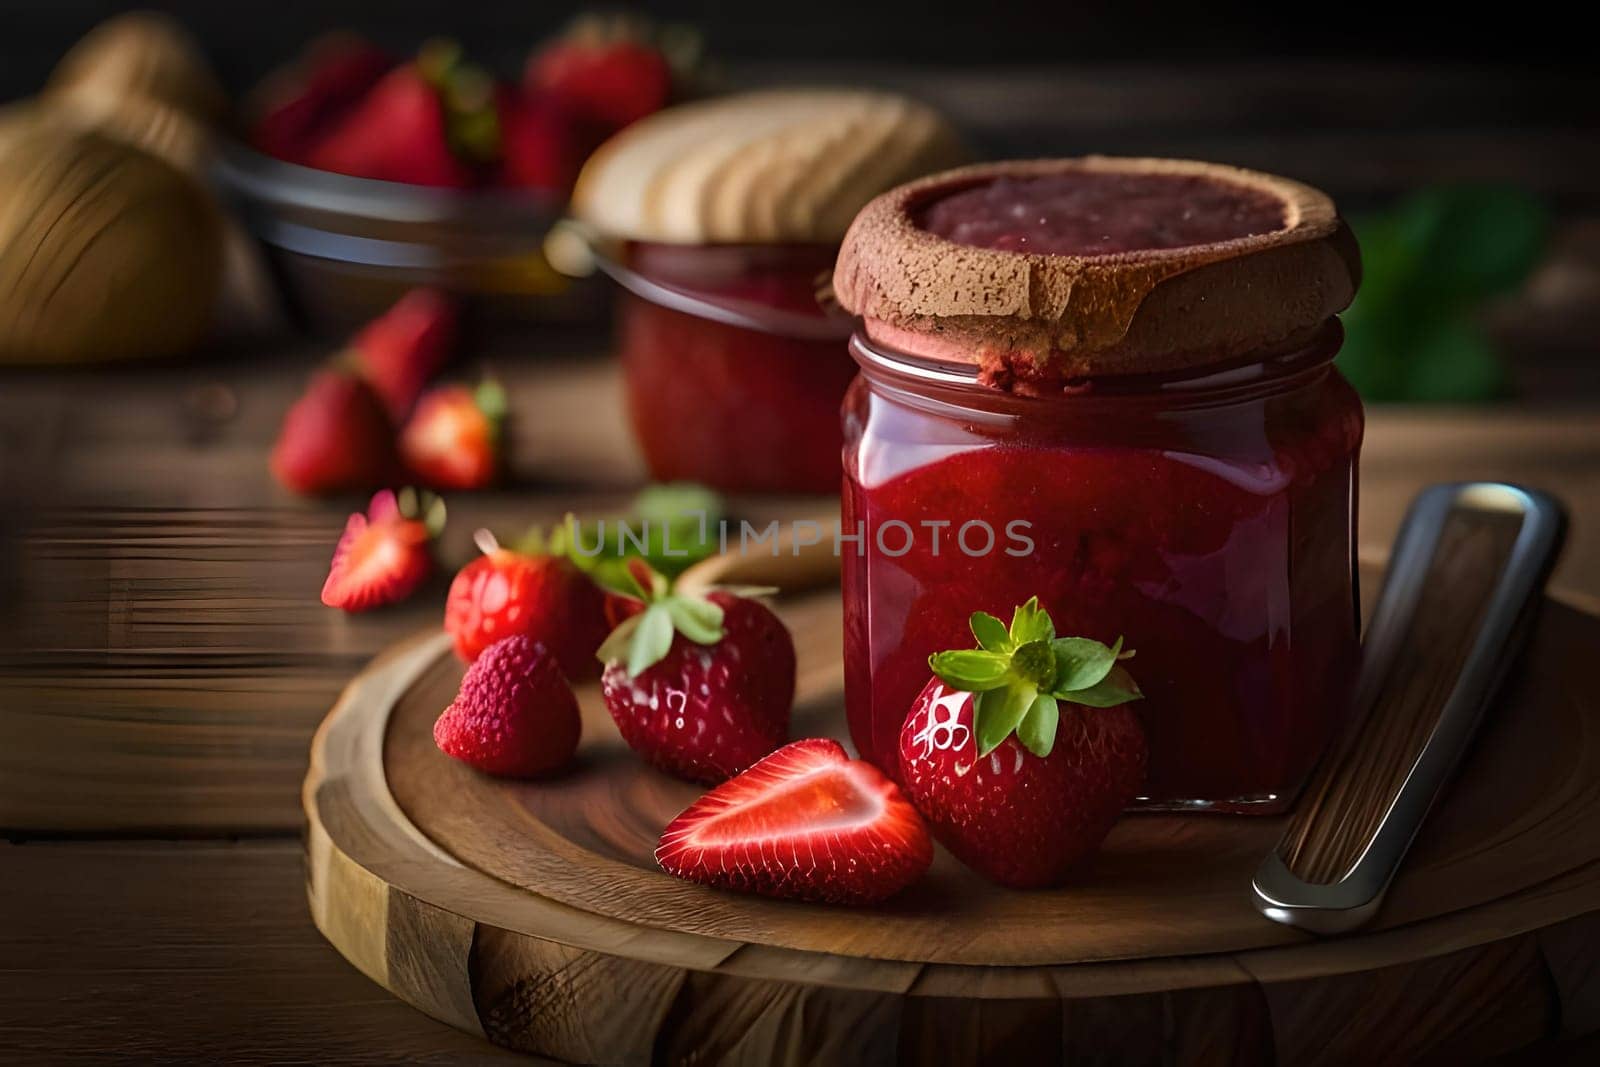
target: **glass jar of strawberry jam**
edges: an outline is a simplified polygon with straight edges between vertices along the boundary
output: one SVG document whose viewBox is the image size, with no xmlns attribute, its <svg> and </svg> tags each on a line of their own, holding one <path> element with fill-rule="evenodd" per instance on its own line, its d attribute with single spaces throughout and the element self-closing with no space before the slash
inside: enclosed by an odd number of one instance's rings
<svg viewBox="0 0 1600 1067">
<path fill-rule="evenodd" d="M 815 298 L 819 280 L 833 264 L 836 245 L 676 245 L 635 242 L 628 249 L 628 263 L 612 262 L 607 268 L 624 289 L 618 313 L 618 347 L 627 406 L 634 433 L 655 479 L 696 481 L 728 491 L 835 492 L 839 484 L 840 402 L 857 369 L 848 352 L 849 321 L 825 314 Z"/>
<path fill-rule="evenodd" d="M 848 90 L 753 92 L 667 110 L 632 125 L 597 151 L 585 167 L 574 194 L 573 213 L 594 235 L 601 265 L 624 289 L 618 311 L 618 342 L 630 422 L 651 472 L 659 480 L 691 480 L 729 491 L 833 493 L 839 488 L 839 403 L 856 370 L 847 350 L 850 322 L 824 311 L 816 300 L 850 219 L 867 200 L 890 186 L 960 159 L 960 147 L 950 128 L 931 110 L 895 95 Z"/>
<path fill-rule="evenodd" d="M 929 654 L 972 645 L 967 619 L 977 609 L 1002 616 L 1037 594 L 1061 632 L 1132 647 L 1150 756 L 1141 807 L 1275 813 L 1290 804 L 1345 712 L 1359 654 L 1353 549 L 1361 403 L 1332 365 L 1342 334 L 1335 314 L 1349 303 L 1359 274 L 1353 243 L 1325 195 L 1272 176 L 1173 161 L 1092 159 L 973 167 L 897 189 L 867 206 L 847 236 L 834 281 L 839 301 L 863 319 L 850 347 L 863 372 L 846 398 L 844 532 L 862 535 L 844 546 L 845 660 L 850 731 L 862 755 L 892 770 L 900 724 L 929 675 Z"/>
</svg>

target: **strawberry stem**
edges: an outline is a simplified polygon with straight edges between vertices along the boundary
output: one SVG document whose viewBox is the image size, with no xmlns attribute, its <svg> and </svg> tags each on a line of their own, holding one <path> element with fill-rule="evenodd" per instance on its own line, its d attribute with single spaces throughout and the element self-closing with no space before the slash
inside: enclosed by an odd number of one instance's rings
<svg viewBox="0 0 1600 1067">
<path fill-rule="evenodd" d="M 677 633 L 697 644 L 713 647 L 725 636 L 723 608 L 702 594 L 675 590 L 665 577 L 638 557 L 627 561 L 626 574 L 634 590 L 631 598 L 643 602 L 646 610 L 623 620 L 601 646 L 596 655 L 605 665 L 621 662 L 628 677 L 632 678 L 664 658 L 670 650 Z"/>
<path fill-rule="evenodd" d="M 1105 709 L 1142 697 L 1141 691 L 1121 663 L 1133 654 L 1123 650 L 1121 637 L 1111 646 L 1082 637 L 1056 638 L 1053 621 L 1035 597 L 1016 608 L 1009 628 L 994 616 L 978 611 L 971 616 L 970 625 L 979 647 L 935 653 L 928 661 L 933 672 L 947 686 L 974 694 L 974 730 L 980 756 L 986 755 L 1014 732 L 1023 746 L 1042 758 L 1052 750 L 1059 721 L 1059 701 Z"/>
</svg>

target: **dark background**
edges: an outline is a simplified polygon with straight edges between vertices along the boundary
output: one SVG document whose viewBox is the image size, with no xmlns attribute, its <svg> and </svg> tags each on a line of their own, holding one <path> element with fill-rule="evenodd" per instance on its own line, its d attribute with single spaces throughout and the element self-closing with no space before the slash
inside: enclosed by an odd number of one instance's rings
<svg viewBox="0 0 1600 1067">
<path fill-rule="evenodd" d="M 656 3 L 637 9 L 699 27 L 730 86 L 802 81 L 876 84 L 921 95 L 953 116 L 986 154 L 1019 156 L 1097 151 L 1197 156 L 1287 173 L 1323 185 L 1353 208 L 1435 181 L 1500 180 L 1533 189 L 1558 208 L 1588 213 L 1600 204 L 1600 92 L 1589 38 L 1538 9 L 1432 15 L 1395 5 L 1377 12 L 1341 4 L 1223 9 L 1211 4 L 869 4 L 835 0 L 769 0 L 741 4 Z M 171 12 L 196 33 L 230 89 L 241 93 L 321 30 L 354 27 L 402 54 L 431 35 L 455 35 L 476 60 L 511 75 L 537 41 L 563 26 L 580 5 L 525 2 L 430 4 L 337 0 L 226 3 L 204 0 L 131 5 L 83 0 L 3 0 L 0 4 L 0 101 L 34 91 L 69 44 L 106 16 L 138 5 Z"/>
<path fill-rule="evenodd" d="M 740 3 L 657 2 L 633 5 L 661 18 L 701 25 L 717 54 L 740 60 L 832 60 L 984 65 L 1100 61 L 1178 62 L 1305 58 L 1465 61 L 1532 69 L 1592 66 L 1593 42 L 1569 26 L 1575 10 L 1524 5 L 1494 9 L 1394 4 L 1375 9 L 1349 4 L 1228 6 L 1202 2 L 1175 4 L 974 2 L 959 4 L 851 2 L 847 0 L 756 0 Z M 226 78 L 240 86 L 258 76 L 279 56 L 322 27 L 357 27 L 390 46 L 403 47 L 434 33 L 457 36 L 484 58 L 514 61 L 531 41 L 560 27 L 578 4 L 519 2 L 406 3 L 377 0 L 284 0 L 280 2 L 199 0 L 131 5 L 92 0 L 6 0 L 0 39 L 0 96 L 23 92 L 45 75 L 54 55 L 103 17 L 135 6 L 167 11 L 180 17 L 205 39 Z"/>
</svg>

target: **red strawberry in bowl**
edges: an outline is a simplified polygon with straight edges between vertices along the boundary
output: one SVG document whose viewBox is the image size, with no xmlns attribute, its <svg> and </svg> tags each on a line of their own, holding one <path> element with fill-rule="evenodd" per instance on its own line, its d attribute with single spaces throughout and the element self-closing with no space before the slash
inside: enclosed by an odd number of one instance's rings
<svg viewBox="0 0 1600 1067">
<path fill-rule="evenodd" d="M 673 92 L 673 68 L 660 49 L 644 40 L 626 20 L 580 20 L 568 33 L 546 45 L 530 58 L 524 76 L 524 89 L 531 93 L 549 93 L 561 101 L 578 119 L 611 133 L 666 106 Z"/>
<path fill-rule="evenodd" d="M 443 752 L 491 775 L 526 779 L 553 773 L 571 761 L 580 738 L 581 720 L 576 698 L 553 655 L 542 644 L 524 635 L 512 635 L 489 646 L 467 670 L 456 699 L 434 723 L 434 741 Z"/>
<path fill-rule="evenodd" d="M 247 110 L 254 116 L 250 123 L 249 140 L 258 150 L 285 161 L 303 163 L 320 134 L 358 100 L 393 66 L 393 60 L 380 48 L 357 35 L 331 32 L 311 43 L 298 63 L 269 77 L 253 95 Z"/>
<path fill-rule="evenodd" d="M 1085 638 L 1056 638 L 1050 618 L 1033 599 L 1016 610 L 1010 627 L 984 612 L 973 614 L 971 624 L 980 648 L 937 653 L 929 659 L 935 675 L 912 704 L 899 738 L 900 782 L 934 834 L 957 858 L 992 881 L 1017 889 L 1059 885 L 1079 861 L 1097 848 L 1143 782 L 1147 748 L 1142 726 L 1128 703 L 1139 698 L 1139 690 L 1119 661 L 1132 655 Z"/>
<path fill-rule="evenodd" d="M 520 93 L 511 88 L 497 94 L 496 103 L 500 136 L 499 184 L 563 195 L 571 189 L 583 161 L 585 147 L 572 115 L 555 97 L 544 93 Z"/>
<path fill-rule="evenodd" d="M 699 595 L 671 591 L 665 578 L 637 559 L 628 568 L 643 610 L 623 620 L 600 648 L 599 657 L 606 665 L 601 681 L 605 703 L 629 747 L 658 768 L 691 781 L 716 783 L 744 770 L 784 743 L 794 696 L 796 664 L 793 640 L 779 618 L 753 597 L 772 590 L 718 589 Z"/>
<path fill-rule="evenodd" d="M 400 454 L 411 477 L 435 489 L 482 489 L 494 483 L 500 467 L 501 429 L 506 409 L 506 395 L 499 383 L 489 380 L 474 388 L 458 385 L 442 386 L 425 394 L 400 435 Z"/>
<path fill-rule="evenodd" d="M 317 168 L 358 177 L 427 186 L 462 188 L 473 184 L 473 171 L 453 153 L 449 113 L 440 91 L 442 73 L 426 52 L 418 61 L 407 63 L 389 72 L 312 147 L 306 163 Z"/>
<path fill-rule="evenodd" d="M 409 291 L 389 310 L 363 327 L 349 343 L 361 373 L 378 393 L 396 424 L 405 419 L 427 384 L 450 359 L 457 340 L 457 311 L 453 299 L 438 289 L 420 288 Z"/>
<path fill-rule="evenodd" d="M 295 492 L 311 494 L 370 488 L 388 482 L 398 468 L 393 439 L 393 426 L 374 390 L 359 377 L 335 366 L 316 371 L 306 389 L 287 412 L 270 457 L 270 469 L 281 484 Z"/>
<path fill-rule="evenodd" d="M 428 577 L 434 568 L 429 546 L 443 528 L 446 513 L 441 499 L 407 489 L 398 494 L 386 489 L 374 495 L 366 513 L 352 513 L 336 547 L 321 596 L 323 603 L 352 613 L 402 601 L 410 596 Z"/>
<path fill-rule="evenodd" d="M 444 623 L 459 658 L 472 663 L 486 647 L 507 636 L 521 633 L 545 645 L 570 679 L 592 678 L 597 672 L 595 654 L 608 632 L 604 592 L 567 557 L 555 554 L 518 552 L 502 547 L 487 530 L 479 530 L 474 538 L 483 555 L 458 571 L 448 593 Z"/>
<path fill-rule="evenodd" d="M 783 747 L 700 798 L 667 826 L 655 855 L 662 868 L 675 876 L 720 888 L 825 903 L 865 905 L 887 899 L 921 877 L 932 863 L 932 845 L 919 817 L 892 782 L 871 764 L 849 758 L 837 741 L 806 738 Z"/>
</svg>

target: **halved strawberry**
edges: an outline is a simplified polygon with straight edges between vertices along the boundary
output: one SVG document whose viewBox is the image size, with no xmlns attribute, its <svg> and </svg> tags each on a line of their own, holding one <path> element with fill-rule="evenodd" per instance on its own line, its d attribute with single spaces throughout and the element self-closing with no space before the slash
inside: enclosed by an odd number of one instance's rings
<svg viewBox="0 0 1600 1067">
<path fill-rule="evenodd" d="M 450 359 L 457 340 L 457 311 L 454 301 L 443 291 L 431 288 L 411 289 L 385 313 L 367 324 L 349 343 L 361 373 L 381 398 L 392 419 L 399 423 L 405 419 L 427 384 Z"/>
<path fill-rule="evenodd" d="M 321 596 L 323 604 L 356 613 L 405 600 L 425 581 L 433 568 L 429 544 L 441 531 L 446 517 L 442 499 L 404 488 L 398 496 L 389 489 L 375 494 L 366 513 L 352 513 L 336 548 Z"/>
<path fill-rule="evenodd" d="M 837 742 L 827 739 L 804 739 L 785 746 L 701 797 L 667 826 L 655 855 L 662 868 L 672 875 L 720 888 L 827 903 L 856 904 L 882 901 L 916 881 L 932 863 L 932 844 L 920 818 L 894 784 L 873 765 L 850 758 Z"/>
<path fill-rule="evenodd" d="M 400 453 L 412 477 L 435 489 L 479 489 L 493 484 L 500 466 L 501 427 L 507 404 L 504 389 L 494 380 L 486 380 L 474 389 L 461 385 L 442 386 L 425 394 L 400 435 Z"/>
</svg>

